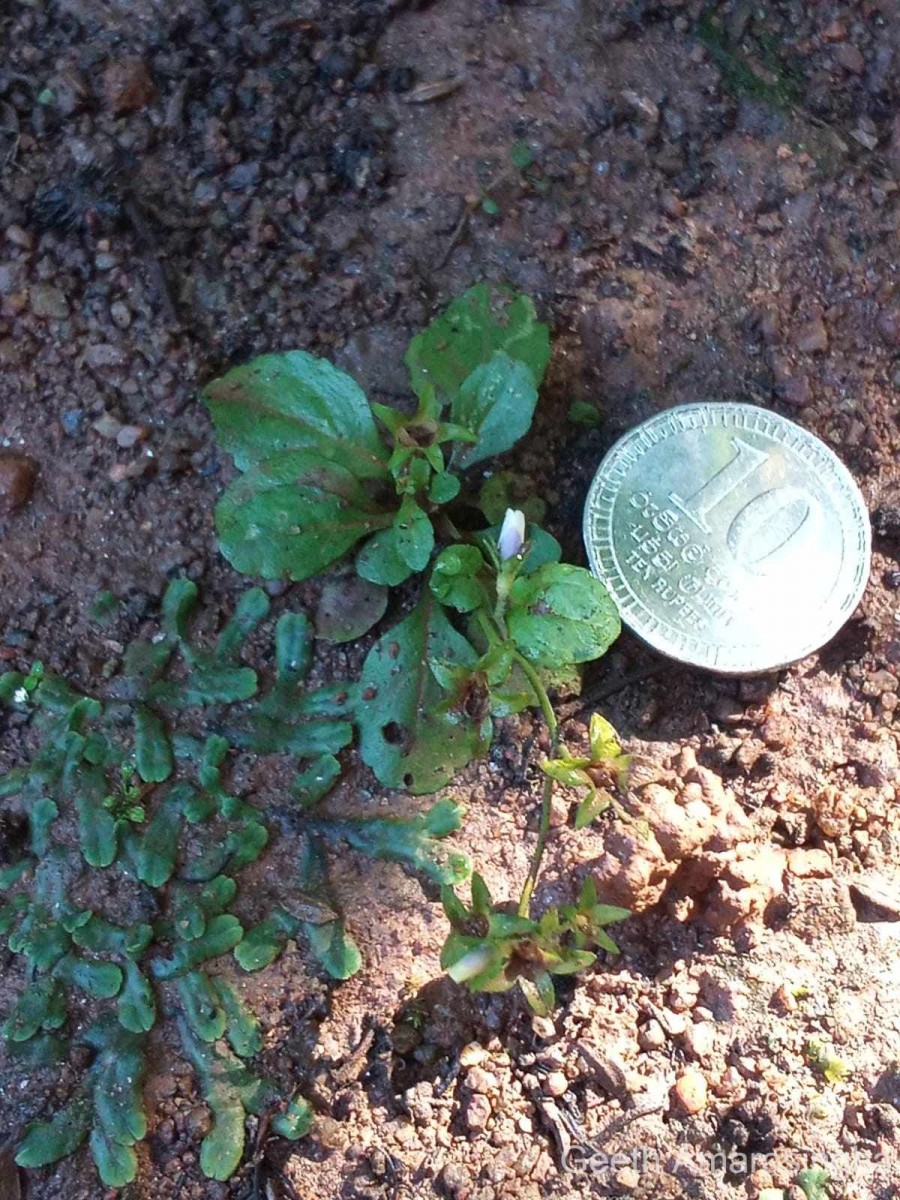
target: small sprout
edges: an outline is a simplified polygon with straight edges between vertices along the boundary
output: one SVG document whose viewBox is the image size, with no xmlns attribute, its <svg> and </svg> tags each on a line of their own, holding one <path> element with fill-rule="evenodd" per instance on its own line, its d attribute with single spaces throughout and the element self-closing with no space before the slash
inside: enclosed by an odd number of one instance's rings
<svg viewBox="0 0 900 1200">
<path fill-rule="evenodd" d="M 500 211 L 499 205 L 491 196 L 485 196 L 481 202 L 482 211 L 486 214 L 492 216 L 497 215 Z"/>
<path fill-rule="evenodd" d="M 510 158 L 514 167 L 520 171 L 525 171 L 534 162 L 534 153 L 528 143 L 520 140 L 514 143 L 510 150 Z"/>
<path fill-rule="evenodd" d="M 809 1065 L 820 1071 L 827 1083 L 834 1085 L 845 1081 L 852 1075 L 849 1067 L 842 1059 L 837 1056 L 832 1047 L 824 1045 L 816 1040 L 810 1040 L 804 1048 L 804 1055 Z"/>
<path fill-rule="evenodd" d="M 803 1192 L 807 1200 L 829 1200 L 830 1194 L 831 1177 L 828 1171 L 820 1167 L 812 1167 L 799 1172 L 796 1178 L 797 1183 Z"/>
<path fill-rule="evenodd" d="M 568 419 L 574 424 L 588 428 L 598 428 L 601 424 L 601 418 L 596 406 L 584 401 L 573 401 L 568 410 Z"/>
</svg>

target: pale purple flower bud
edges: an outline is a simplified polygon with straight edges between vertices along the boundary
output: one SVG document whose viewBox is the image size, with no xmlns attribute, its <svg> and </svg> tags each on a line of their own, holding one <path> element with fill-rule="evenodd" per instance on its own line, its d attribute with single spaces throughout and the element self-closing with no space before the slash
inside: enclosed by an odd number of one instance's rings
<svg viewBox="0 0 900 1200">
<path fill-rule="evenodd" d="M 514 557 L 520 553 L 525 541 L 525 531 L 526 525 L 524 513 L 519 510 L 507 509 L 503 521 L 498 541 L 498 548 L 501 561 L 505 561 Z"/>
</svg>

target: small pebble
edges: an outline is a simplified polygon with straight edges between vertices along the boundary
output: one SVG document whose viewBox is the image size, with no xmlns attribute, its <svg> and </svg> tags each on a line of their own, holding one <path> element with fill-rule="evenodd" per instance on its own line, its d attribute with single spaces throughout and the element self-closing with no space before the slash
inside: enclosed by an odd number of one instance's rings
<svg viewBox="0 0 900 1200">
<path fill-rule="evenodd" d="M 35 316 L 47 319 L 62 320 L 68 317 L 69 313 L 68 303 L 64 295 L 58 288 L 42 285 L 33 285 L 29 291 L 29 302 L 31 311 Z"/>
<path fill-rule="evenodd" d="M 71 409 L 62 413 L 61 422 L 64 433 L 68 436 L 75 436 L 81 432 L 85 415 L 83 409 Z"/>
<path fill-rule="evenodd" d="M 127 56 L 110 63 L 103 74 L 103 89 L 108 108 L 116 116 L 139 111 L 155 98 L 156 89 L 147 67 L 141 59 Z"/>
<path fill-rule="evenodd" d="M 130 326 L 132 319 L 132 315 L 130 310 L 127 305 L 120 301 L 116 301 L 110 307 L 110 315 L 113 322 L 119 329 L 126 329 Z"/>
<path fill-rule="evenodd" d="M 826 328 L 821 318 L 817 317 L 806 323 L 797 333 L 796 342 L 797 349 L 804 353 L 817 353 L 826 351 L 828 347 L 828 337 Z"/>
<path fill-rule="evenodd" d="M 121 427 L 115 435 L 115 439 L 119 447 L 125 449 L 129 449 L 133 447 L 139 442 L 145 440 L 150 431 L 145 426 L 133 425 L 126 425 Z"/>
<path fill-rule="evenodd" d="M 682 1110 L 689 1115 L 694 1115 L 702 1111 L 706 1108 L 708 1100 L 708 1086 L 705 1076 L 699 1071 L 689 1067 L 679 1077 L 674 1087 L 674 1096 Z"/>
<path fill-rule="evenodd" d="M 33 238 L 30 232 L 29 232 L 21 226 L 16 224 L 12 224 L 6 227 L 6 237 L 11 243 L 19 248 L 28 250 L 32 248 L 33 244 Z"/>
<path fill-rule="evenodd" d="M 544 1089 L 551 1097 L 558 1097 L 563 1095 L 568 1089 L 568 1081 L 565 1075 L 560 1071 L 552 1071 L 544 1078 Z"/>
<path fill-rule="evenodd" d="M 38 471 L 37 463 L 27 455 L 10 451 L 0 451 L 0 514 L 6 515 L 23 506 L 31 498 Z"/>
<path fill-rule="evenodd" d="M 473 1094 L 469 1101 L 465 1111 L 465 1120 L 469 1129 L 475 1131 L 484 1129 L 492 1113 L 491 1103 L 486 1096 L 479 1094 Z"/>
</svg>

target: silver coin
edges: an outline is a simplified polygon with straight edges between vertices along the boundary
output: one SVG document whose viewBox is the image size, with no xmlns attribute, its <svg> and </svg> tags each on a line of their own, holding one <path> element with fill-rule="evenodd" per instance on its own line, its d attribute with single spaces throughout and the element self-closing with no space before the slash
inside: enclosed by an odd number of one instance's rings
<svg viewBox="0 0 900 1200">
<path fill-rule="evenodd" d="M 864 499 L 848 470 L 823 442 L 792 422 L 757 407 L 734 403 L 704 402 L 680 406 L 653 417 L 625 435 L 602 460 L 589 492 L 584 513 L 584 536 L 592 572 L 605 582 L 626 624 L 643 640 L 671 658 L 726 674 L 748 674 L 774 669 L 801 659 L 825 644 L 849 618 L 862 596 L 870 569 L 871 531 Z"/>
</svg>

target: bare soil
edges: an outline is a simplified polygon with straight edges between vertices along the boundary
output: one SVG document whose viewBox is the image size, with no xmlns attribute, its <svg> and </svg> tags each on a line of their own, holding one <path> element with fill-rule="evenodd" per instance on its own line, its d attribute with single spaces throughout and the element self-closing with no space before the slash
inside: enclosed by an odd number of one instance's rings
<svg viewBox="0 0 900 1200">
<path fill-rule="evenodd" d="M 581 504 L 601 453 L 633 423 L 669 405 L 707 397 L 751 401 L 792 417 L 834 447 L 854 473 L 875 516 L 872 582 L 854 619 L 823 652 L 769 679 L 723 680 L 662 661 L 626 635 L 587 676 L 581 705 L 569 703 L 566 736 L 576 744 L 593 708 L 611 718 L 639 760 L 628 812 L 575 835 L 557 808 L 541 902 L 568 896 L 586 871 L 636 914 L 621 930 L 622 955 L 564 988 L 553 1020 L 533 1019 L 517 997 L 473 998 L 441 977 L 437 957 L 446 926 L 435 898 L 397 868 L 335 854 L 337 889 L 367 966 L 342 986 L 327 982 L 298 946 L 265 972 L 236 980 L 265 1022 L 264 1068 L 311 1098 L 319 1115 L 308 1140 L 264 1146 L 270 1196 L 535 1200 L 539 1197 L 742 1198 L 791 1186 L 810 1162 L 828 1168 L 840 1200 L 896 1198 L 900 1168 L 900 823 L 897 807 L 900 584 L 900 291 L 900 12 L 895 0 L 700 3 L 695 0 L 424 0 L 299 0 L 292 4 L 187 0 L 5 0 L 0 22 L 0 443 L 38 464 L 33 495 L 16 507 L 28 482 L 0 471 L 0 657 L 16 668 L 38 658 L 89 691 L 116 669 L 123 647 L 156 612 L 168 578 L 186 571 L 224 615 L 245 586 L 216 553 L 211 511 L 227 474 L 197 392 L 212 375 L 263 350 L 302 347 L 334 358 L 380 400 L 403 399 L 405 343 L 451 297 L 481 278 L 504 280 L 533 295 L 554 336 L 554 358 L 534 431 L 510 461 L 550 503 L 549 525 L 579 562 Z M 489 760 L 465 770 L 447 791 L 469 808 L 460 842 L 500 895 L 518 890 L 534 837 L 542 729 L 528 717 L 506 723 Z M 204 1180 L 196 1159 L 207 1117 L 191 1077 L 159 1034 L 148 1092 L 151 1129 L 131 1197 L 245 1198 L 255 1191 L 252 1165 L 226 1185 Z M 10 1143 L 70 1091 L 74 1074 L 33 1076 L 0 1058 L 1 1130 Z M 21 1181 L 33 1200 L 86 1200 L 102 1190 L 84 1153 Z M 411 800 L 382 794 L 353 763 L 335 801 L 406 812 Z M 285 835 L 257 872 L 260 897 L 292 886 L 292 846 Z M 832 1045 L 850 1074 L 833 1085 L 809 1062 L 808 1041 Z M 359 665 L 365 646 L 321 651 L 316 671 L 333 678 Z M 98 626 L 90 609 L 102 588 L 125 599 L 116 625 Z M 596 430 L 566 420 L 573 399 L 597 406 Z M 8 1012 L 22 979 L 7 955 L 0 1008 Z M 524 175 L 509 167 L 511 145 L 532 144 L 536 165 Z M 295 586 L 278 603 L 312 605 L 317 587 Z M 10 727 L 5 760 L 20 754 L 19 731 Z M 18 1195 L 9 1165 L 0 1194 Z"/>
</svg>

